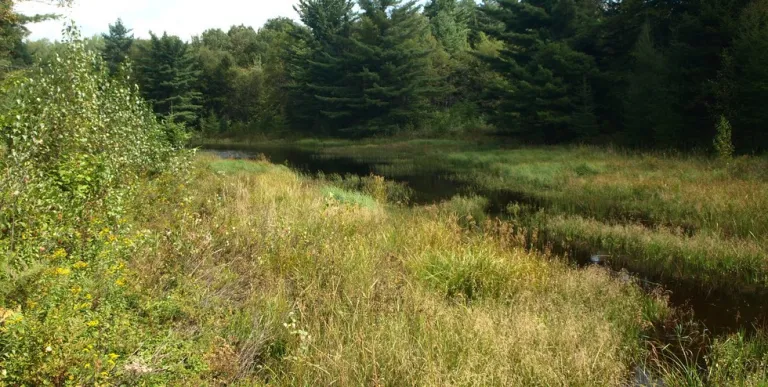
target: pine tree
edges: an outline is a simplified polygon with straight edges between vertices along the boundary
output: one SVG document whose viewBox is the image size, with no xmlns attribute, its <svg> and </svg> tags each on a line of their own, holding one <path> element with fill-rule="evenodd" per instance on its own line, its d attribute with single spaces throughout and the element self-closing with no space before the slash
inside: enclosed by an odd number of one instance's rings
<svg viewBox="0 0 768 387">
<path fill-rule="evenodd" d="M 733 125 L 733 140 L 736 148 L 742 151 L 768 151 L 768 112 L 765 107 L 765 102 L 768 98 L 768 31 L 768 0 L 755 0 L 743 9 L 739 19 L 738 29 L 732 47 L 727 54 L 729 60 L 725 61 L 731 97 L 725 113 L 731 112 L 730 118 Z"/>
<path fill-rule="evenodd" d="M 340 60 L 348 70 L 345 80 L 344 95 L 318 96 L 319 100 L 340 104 L 342 114 L 348 118 L 345 127 L 361 136 L 379 133 L 391 133 L 397 130 L 421 125 L 430 113 L 429 97 L 441 91 L 431 71 L 429 57 L 432 49 L 428 43 L 429 35 L 429 21 L 420 13 L 415 1 L 404 2 L 397 0 L 360 0 L 359 5 L 363 13 L 349 45 L 350 49 Z M 326 115 L 336 115 L 337 111 L 327 111 Z"/>
<path fill-rule="evenodd" d="M 519 1 L 515 0 L 500 0 L 496 6 L 482 7 L 483 11 L 496 22 L 504 26 L 503 30 L 494 29 L 487 31 L 507 45 L 496 57 L 485 57 L 494 69 L 505 77 L 505 82 L 500 82 L 488 96 L 499 100 L 495 121 L 499 127 L 530 141 L 552 143 L 578 140 L 593 134 L 597 125 L 592 110 L 591 82 L 598 73 L 594 57 L 580 49 L 581 42 L 590 32 L 590 13 L 596 10 L 592 3 L 554 0 Z"/>
<path fill-rule="evenodd" d="M 294 39 L 297 43 L 291 50 L 288 66 L 291 82 L 289 87 L 291 102 L 292 119 L 295 126 L 302 127 L 312 131 L 322 131 L 328 133 L 338 133 L 339 129 L 345 127 L 351 112 L 346 110 L 344 98 L 349 95 L 346 82 L 347 70 L 344 56 L 349 47 L 352 25 L 356 18 L 353 11 L 354 3 L 350 0 L 300 0 L 298 5 L 294 7 L 308 30 L 298 29 L 294 31 Z"/>
<path fill-rule="evenodd" d="M 651 36 L 650 26 L 646 24 L 642 30 L 632 55 L 635 61 L 633 69 L 628 78 L 629 83 L 624 108 L 626 133 L 631 145 L 667 147 L 676 145 L 681 124 L 678 112 L 675 108 L 675 98 L 671 73 L 666 58 L 655 46 Z"/>
<path fill-rule="evenodd" d="M 150 47 L 142 65 L 143 81 L 142 90 L 147 100 L 151 102 L 157 115 L 161 117 L 190 126 L 197 123 L 200 106 L 201 93 L 196 89 L 198 80 L 199 72 L 196 68 L 196 62 L 194 57 L 188 49 L 188 45 L 179 38 L 165 34 L 161 38 L 151 33 Z"/>
<path fill-rule="evenodd" d="M 469 23 L 471 10 L 457 0 L 432 0 L 429 4 L 425 6 L 424 13 L 429 18 L 433 34 L 445 50 L 452 55 L 469 49 Z"/>
<path fill-rule="evenodd" d="M 109 68 L 111 74 L 116 74 L 120 66 L 128 58 L 134 39 L 133 35 L 129 33 L 133 30 L 127 29 L 120 18 L 119 18 L 114 25 L 109 24 L 109 33 L 103 35 L 105 45 L 103 53 L 103 57 Z"/>
</svg>

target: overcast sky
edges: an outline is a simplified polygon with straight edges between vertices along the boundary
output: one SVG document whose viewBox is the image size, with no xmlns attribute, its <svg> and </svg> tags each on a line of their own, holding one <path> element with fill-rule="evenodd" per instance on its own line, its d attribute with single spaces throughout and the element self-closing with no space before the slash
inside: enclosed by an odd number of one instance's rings
<svg viewBox="0 0 768 387">
<path fill-rule="evenodd" d="M 297 1 L 291 0 L 122 0 L 76 0 L 74 7 L 69 10 L 46 5 L 33 1 L 23 1 L 17 6 L 17 10 L 25 14 L 48 13 L 59 13 L 75 20 L 82 30 L 84 37 L 107 31 L 108 25 L 121 18 L 128 28 L 132 29 L 136 37 L 149 37 L 149 30 L 159 34 L 166 31 L 170 34 L 177 35 L 186 40 L 210 28 L 228 29 L 233 24 L 244 24 L 257 28 L 263 25 L 266 20 L 281 16 L 297 19 L 296 14 L 292 7 Z M 30 39 L 34 40 L 44 38 L 55 40 L 60 38 L 63 21 L 49 21 L 28 26 L 32 32 Z"/>
</svg>

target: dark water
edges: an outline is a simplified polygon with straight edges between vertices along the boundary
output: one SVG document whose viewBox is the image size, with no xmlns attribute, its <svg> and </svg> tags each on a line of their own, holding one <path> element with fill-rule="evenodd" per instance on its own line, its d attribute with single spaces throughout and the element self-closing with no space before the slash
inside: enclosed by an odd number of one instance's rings
<svg viewBox="0 0 768 387">
<path fill-rule="evenodd" d="M 702 289 L 701 285 L 656 276 L 650 273 L 635 272 L 630 274 L 622 263 L 631 262 L 631 259 L 618 259 L 614 256 L 602 254 L 599 249 L 576 242 L 562 244 L 550 239 L 544 234 L 540 233 L 534 236 L 529 234 L 530 239 L 539 241 L 533 248 L 551 248 L 555 254 L 567 257 L 578 266 L 601 265 L 610 268 L 619 277 L 635 281 L 648 291 L 661 292 L 667 296 L 671 304 L 683 313 L 684 319 L 695 322 L 701 329 L 717 335 L 742 331 L 749 333 L 768 326 L 768 294 L 752 289 Z M 286 165 L 307 174 L 330 174 L 367 176 L 375 172 L 375 167 L 386 163 L 365 163 L 342 157 L 330 158 L 311 151 L 294 147 L 278 146 L 228 146 L 221 147 L 206 147 L 207 151 L 213 152 L 225 158 L 250 159 L 263 154 L 273 163 Z M 518 192 L 505 190 L 483 191 L 464 182 L 455 180 L 449 171 L 436 170 L 432 173 L 406 176 L 383 176 L 389 179 L 407 184 L 413 191 L 411 202 L 415 204 L 429 204 L 449 199 L 458 194 L 476 194 L 486 197 L 489 202 L 488 212 L 492 215 L 504 216 L 508 203 L 522 203 L 534 209 L 542 205 L 534 199 Z"/>
</svg>

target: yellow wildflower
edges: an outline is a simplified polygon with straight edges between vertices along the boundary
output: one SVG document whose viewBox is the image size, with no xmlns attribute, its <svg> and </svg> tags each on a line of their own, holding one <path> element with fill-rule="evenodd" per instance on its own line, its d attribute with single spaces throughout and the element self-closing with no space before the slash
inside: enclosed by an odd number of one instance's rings
<svg viewBox="0 0 768 387">
<path fill-rule="evenodd" d="M 113 361 L 119 358 L 119 355 L 118 355 L 114 353 L 110 353 L 108 356 L 110 360 L 114 360 Z"/>
<path fill-rule="evenodd" d="M 65 276 L 70 274 L 71 272 L 71 270 L 67 268 L 56 268 L 55 273 L 57 275 Z"/>
<path fill-rule="evenodd" d="M 88 267 L 88 263 L 81 261 L 77 261 L 73 266 L 73 268 L 78 269 L 83 269 L 87 267 Z"/>
<path fill-rule="evenodd" d="M 95 327 L 99 325 L 99 321 L 97 320 L 92 320 L 88 322 L 87 321 L 87 326 L 90 327 Z"/>
<path fill-rule="evenodd" d="M 82 290 L 82 287 L 78 285 L 74 285 L 70 290 L 71 293 L 75 295 L 79 294 Z"/>
<path fill-rule="evenodd" d="M 68 255 L 65 249 L 61 248 L 59 248 L 55 250 L 51 256 L 51 258 L 55 260 L 60 259 L 66 258 Z"/>
<path fill-rule="evenodd" d="M 0 307 L 0 326 L 3 323 L 8 326 L 21 321 L 23 318 L 23 314 L 22 316 L 20 307 L 15 310 L 9 309 L 5 309 Z"/>
<path fill-rule="evenodd" d="M 125 285 L 125 280 L 121 278 L 115 281 L 115 283 L 116 285 L 121 287 Z"/>
</svg>

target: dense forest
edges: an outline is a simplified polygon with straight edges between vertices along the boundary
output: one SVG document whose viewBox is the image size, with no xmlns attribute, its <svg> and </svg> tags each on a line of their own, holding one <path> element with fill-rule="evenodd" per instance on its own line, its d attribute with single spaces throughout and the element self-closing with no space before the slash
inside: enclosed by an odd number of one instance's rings
<svg viewBox="0 0 768 387">
<path fill-rule="evenodd" d="M 286 18 L 272 19 L 258 29 L 246 26 L 207 30 L 187 41 L 165 34 L 152 34 L 150 39 L 139 39 L 119 20 L 109 27 L 109 33 L 86 40 L 91 47 L 101 51 L 112 72 L 129 71 L 159 116 L 185 124 L 208 135 L 273 133 L 356 138 L 414 132 L 444 133 L 487 131 L 511 137 L 525 143 L 609 143 L 632 147 L 700 149 L 710 148 L 718 131 L 731 131 L 736 152 L 749 153 L 768 148 L 767 115 L 761 105 L 768 96 L 768 2 L 764 0 L 621 0 L 487 0 L 477 5 L 473 0 L 431 0 L 423 6 L 414 1 L 384 0 L 301 0 L 295 8 L 302 23 Z M 51 58 L 58 45 L 47 41 L 23 42 L 21 29 L 3 27 L 4 69 Z M 132 67 L 120 67 L 129 58 Z"/>
</svg>

